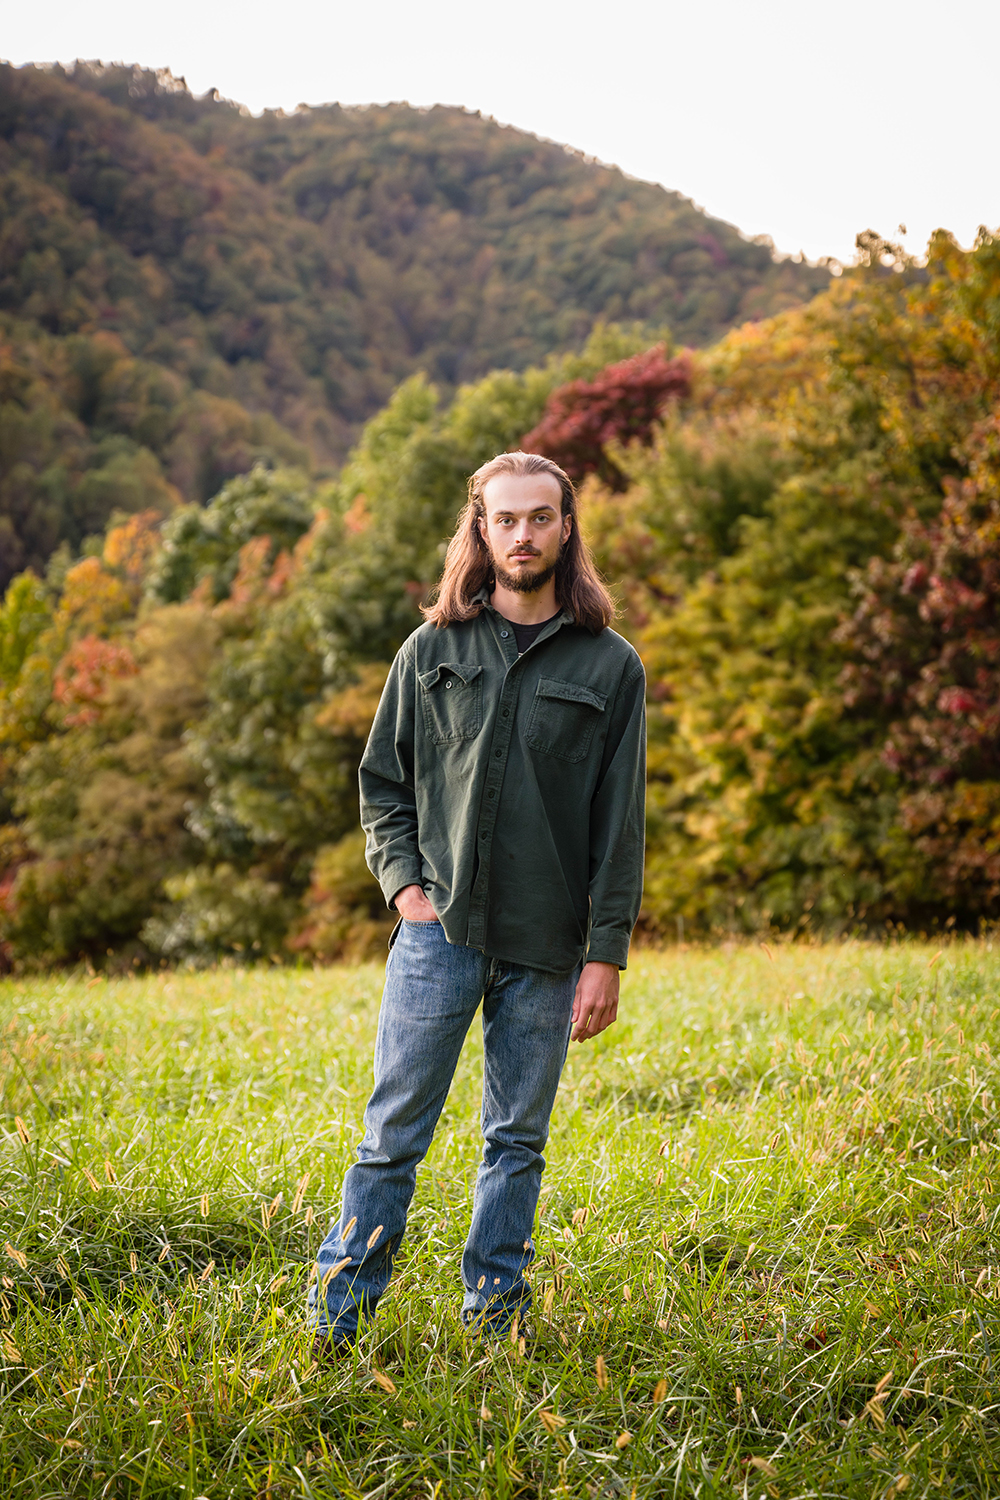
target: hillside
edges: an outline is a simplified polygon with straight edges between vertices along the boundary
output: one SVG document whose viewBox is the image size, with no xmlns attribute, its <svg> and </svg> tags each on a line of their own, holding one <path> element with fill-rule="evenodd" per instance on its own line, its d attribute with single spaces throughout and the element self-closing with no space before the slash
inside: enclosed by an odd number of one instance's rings
<svg viewBox="0 0 1000 1500">
<path fill-rule="evenodd" d="M 598 322 L 640 323 L 690 345 L 710 342 L 730 326 L 804 301 L 829 280 L 827 271 L 782 261 L 675 193 L 638 181 L 559 146 L 455 108 L 326 107 L 254 119 L 218 97 L 194 98 L 170 76 L 123 68 L 16 69 L 3 65 L 0 76 L 0 585 L 23 566 L 40 567 L 61 540 L 76 546 L 114 511 L 206 498 L 257 458 L 330 470 L 401 378 L 423 369 L 446 393 L 494 368 L 521 369 L 581 344 Z"/>
</svg>

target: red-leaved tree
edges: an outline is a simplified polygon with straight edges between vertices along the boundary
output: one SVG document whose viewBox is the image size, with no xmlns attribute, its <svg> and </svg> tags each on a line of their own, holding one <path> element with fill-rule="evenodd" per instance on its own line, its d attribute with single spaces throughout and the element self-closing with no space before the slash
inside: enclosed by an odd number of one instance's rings
<svg viewBox="0 0 1000 1500">
<path fill-rule="evenodd" d="M 625 478 L 607 450 L 608 445 L 650 441 L 653 426 L 670 402 L 688 396 L 691 386 L 691 361 L 685 352 L 669 360 L 662 345 L 606 367 L 592 380 L 575 380 L 551 392 L 542 420 L 522 439 L 523 450 L 542 454 L 561 465 L 576 480 L 595 472 L 614 489 L 625 489 Z"/>
<path fill-rule="evenodd" d="M 906 524 L 893 561 L 875 559 L 868 565 L 860 607 L 838 634 L 857 658 L 843 672 L 847 706 L 877 713 L 886 727 L 881 759 L 901 778 L 900 830 L 923 866 L 918 880 L 927 904 L 946 904 L 958 920 L 1000 913 L 1000 412 L 976 429 L 968 448 L 969 477 L 945 482 L 945 502 L 939 515 L 930 524 L 913 518 Z"/>
</svg>

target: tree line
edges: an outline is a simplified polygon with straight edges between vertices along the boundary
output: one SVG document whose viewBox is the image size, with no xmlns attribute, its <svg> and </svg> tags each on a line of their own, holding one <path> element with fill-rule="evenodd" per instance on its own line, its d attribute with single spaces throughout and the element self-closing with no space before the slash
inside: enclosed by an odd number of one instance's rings
<svg viewBox="0 0 1000 1500">
<path fill-rule="evenodd" d="M 1000 240 L 984 231 L 970 253 L 938 233 L 921 268 L 877 236 L 862 237 L 860 263 L 807 305 L 732 331 L 706 350 L 681 350 L 635 329 L 597 328 L 582 354 L 490 374 L 449 394 L 415 374 L 370 421 L 337 479 L 318 481 L 301 468 L 259 465 L 225 483 L 209 503 L 119 515 L 77 556 L 57 551 L 44 577 L 27 570 L 12 581 L 0 612 L 0 930 L 8 963 L 126 965 L 246 956 L 348 958 L 379 950 L 389 918 L 362 858 L 355 771 L 388 664 L 436 579 L 468 473 L 493 453 L 530 439 L 580 479 L 586 532 L 623 605 L 620 626 L 643 655 L 649 682 L 649 844 L 642 926 L 647 935 L 871 931 L 975 925 L 996 918 L 1000 896 L 1000 765 L 998 759 L 1000 532 Z"/>
</svg>

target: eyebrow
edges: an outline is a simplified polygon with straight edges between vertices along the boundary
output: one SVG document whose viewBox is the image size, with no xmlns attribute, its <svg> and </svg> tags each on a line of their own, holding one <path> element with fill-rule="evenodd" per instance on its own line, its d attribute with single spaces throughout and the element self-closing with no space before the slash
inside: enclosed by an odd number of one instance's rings
<svg viewBox="0 0 1000 1500">
<path fill-rule="evenodd" d="M 556 510 L 555 503 L 544 502 L 532 507 L 525 512 L 520 513 L 530 515 L 537 514 L 543 511 L 547 511 L 555 514 Z M 503 509 L 492 512 L 495 520 L 504 517 L 519 514 L 507 509 Z"/>
</svg>

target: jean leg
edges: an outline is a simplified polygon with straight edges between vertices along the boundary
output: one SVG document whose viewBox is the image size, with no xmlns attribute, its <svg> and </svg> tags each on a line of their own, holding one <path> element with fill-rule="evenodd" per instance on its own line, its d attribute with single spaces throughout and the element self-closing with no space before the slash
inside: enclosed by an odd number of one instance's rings
<svg viewBox="0 0 1000 1500">
<path fill-rule="evenodd" d="M 484 1046 L 485 1050 L 482 1124 L 485 1143 L 477 1178 L 473 1216 L 462 1264 L 464 1318 L 484 1314 L 489 1322 L 503 1328 L 516 1309 L 528 1306 L 532 1293 L 522 1273 L 533 1258 L 532 1232 L 544 1163 L 542 1152 L 548 1136 L 550 1116 L 568 1047 L 573 998 L 580 969 L 560 975 L 508 964 L 494 966 L 483 1004 Z"/>
<path fill-rule="evenodd" d="M 489 961 L 475 949 L 449 944 L 439 923 L 404 923 L 388 959 L 374 1058 L 374 1088 L 365 1112 L 365 1134 L 345 1178 L 340 1218 L 319 1249 L 315 1278 L 310 1287 L 308 1324 L 337 1341 L 356 1337 L 359 1317 L 370 1317 L 389 1280 L 394 1256 L 404 1232 L 418 1166 L 429 1147 L 468 1029 L 482 996 Z M 318 1288 L 332 1267 L 340 1266 L 321 1299 Z"/>
</svg>

